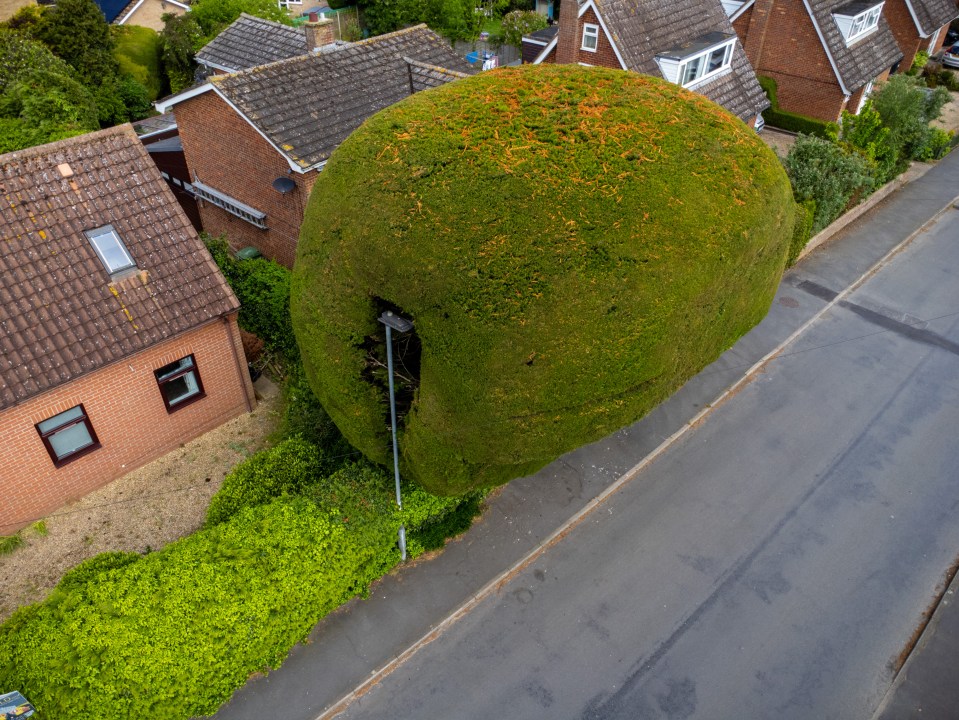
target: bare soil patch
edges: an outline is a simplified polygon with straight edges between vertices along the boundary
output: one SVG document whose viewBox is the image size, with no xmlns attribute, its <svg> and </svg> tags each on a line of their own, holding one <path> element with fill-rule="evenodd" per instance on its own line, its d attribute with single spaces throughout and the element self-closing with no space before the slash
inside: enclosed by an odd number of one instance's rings
<svg viewBox="0 0 959 720">
<path fill-rule="evenodd" d="M 27 529 L 22 532 L 26 543 L 7 555 L 0 555 L 0 574 L 5 590 L 0 599 L 0 622 L 7 619 L 16 608 L 43 600 L 67 571 L 85 559 L 106 551 L 136 551 L 156 550 L 177 539 L 195 532 L 202 524 L 210 499 L 220 487 L 224 477 L 235 464 L 263 447 L 278 423 L 279 398 L 274 385 L 266 391 L 254 411 L 236 418 L 166 455 L 130 473 L 46 518 L 46 536 Z"/>
</svg>

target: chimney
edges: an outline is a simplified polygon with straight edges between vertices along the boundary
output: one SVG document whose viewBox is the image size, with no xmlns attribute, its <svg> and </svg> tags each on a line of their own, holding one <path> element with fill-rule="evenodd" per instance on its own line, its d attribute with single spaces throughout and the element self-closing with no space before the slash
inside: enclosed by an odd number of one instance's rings
<svg viewBox="0 0 959 720">
<path fill-rule="evenodd" d="M 316 12 L 309 12 L 308 22 L 304 25 L 306 38 L 307 51 L 312 52 L 318 48 L 331 43 L 335 41 L 333 30 L 333 23 L 332 19 L 324 18 L 320 18 Z"/>
<path fill-rule="evenodd" d="M 579 5 L 578 0 L 561 0 L 559 11 L 559 25 L 555 59 L 556 64 L 564 64 L 577 63 L 581 41 L 578 15 Z"/>
</svg>

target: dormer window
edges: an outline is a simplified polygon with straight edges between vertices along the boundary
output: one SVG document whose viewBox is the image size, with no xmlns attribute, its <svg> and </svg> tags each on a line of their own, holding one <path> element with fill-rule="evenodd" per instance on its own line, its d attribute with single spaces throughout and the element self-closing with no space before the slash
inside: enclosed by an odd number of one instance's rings
<svg viewBox="0 0 959 720">
<path fill-rule="evenodd" d="M 839 29 L 843 36 L 848 46 L 877 30 L 884 3 L 866 2 L 852 2 L 838 8 L 832 13 Z"/>
<path fill-rule="evenodd" d="M 730 68 L 737 36 L 718 32 L 712 32 L 675 49 L 661 53 L 655 57 L 665 79 L 688 88 L 699 84 L 719 75 Z"/>
<path fill-rule="evenodd" d="M 592 52 L 596 52 L 598 45 L 599 26 L 592 24 L 584 24 L 583 29 L 583 33 L 581 49 Z"/>
<path fill-rule="evenodd" d="M 130 268 L 135 268 L 136 264 L 116 231 L 111 225 L 85 232 L 99 258 L 108 272 L 111 276 Z"/>
</svg>

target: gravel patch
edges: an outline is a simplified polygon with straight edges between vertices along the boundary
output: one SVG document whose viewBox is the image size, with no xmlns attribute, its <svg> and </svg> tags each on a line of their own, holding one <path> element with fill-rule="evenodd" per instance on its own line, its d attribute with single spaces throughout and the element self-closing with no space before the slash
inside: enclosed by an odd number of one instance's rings
<svg viewBox="0 0 959 720">
<path fill-rule="evenodd" d="M 5 591 L 0 597 L 0 622 L 7 619 L 17 607 L 42 601 L 56 585 L 65 572 L 85 559 L 106 551 L 136 551 L 156 550 L 177 539 L 193 533 L 201 526 L 210 500 L 222 483 L 224 477 L 235 464 L 265 446 L 279 419 L 279 398 L 276 388 L 262 379 L 257 383 L 260 400 L 255 411 L 236 418 L 146 465 L 133 471 L 44 519 L 46 534 L 27 528 L 22 533 L 25 543 L 10 554 L 0 556 L 0 575 Z"/>
</svg>

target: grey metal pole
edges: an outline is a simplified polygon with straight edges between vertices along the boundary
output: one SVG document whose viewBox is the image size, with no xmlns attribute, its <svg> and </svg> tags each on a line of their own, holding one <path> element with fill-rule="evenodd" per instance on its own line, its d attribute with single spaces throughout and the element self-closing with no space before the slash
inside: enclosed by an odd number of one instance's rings
<svg viewBox="0 0 959 720">
<path fill-rule="evenodd" d="M 395 488 L 398 507 L 402 510 L 402 503 L 398 457 L 395 400 L 393 374 L 391 332 L 390 325 L 385 325 L 388 362 L 389 388 L 391 419 L 392 441 L 394 464 Z M 407 557 L 406 547 L 405 526 L 401 524 L 399 530 L 399 543 L 401 554 L 401 560 L 405 561 Z"/>
</svg>

